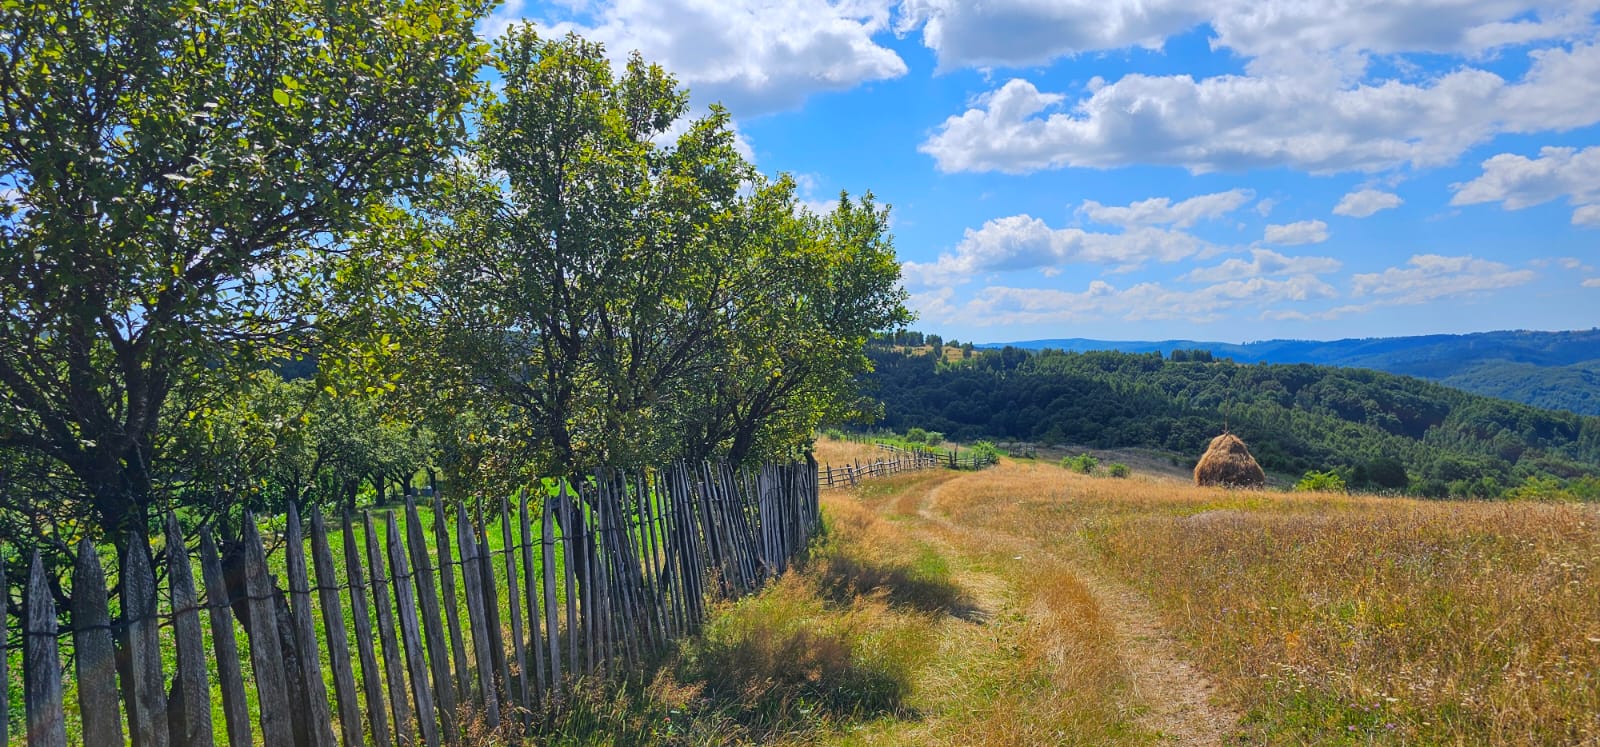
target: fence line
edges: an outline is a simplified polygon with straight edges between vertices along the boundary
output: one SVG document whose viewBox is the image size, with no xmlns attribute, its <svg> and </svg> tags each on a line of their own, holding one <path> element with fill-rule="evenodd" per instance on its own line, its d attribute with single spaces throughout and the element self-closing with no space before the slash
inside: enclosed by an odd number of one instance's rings
<svg viewBox="0 0 1600 747">
<path fill-rule="evenodd" d="M 941 451 L 930 449 L 904 449 L 887 443 L 877 443 L 879 449 L 889 452 L 892 456 L 863 463 L 859 461 L 838 467 L 824 465 L 817 471 L 817 481 L 821 487 L 854 487 L 861 479 L 899 474 L 905 472 L 938 468 L 977 470 L 997 463 L 998 459 L 995 455 L 971 455 L 962 457 L 955 451 Z"/>
<path fill-rule="evenodd" d="M 35 552 L 24 596 L 24 744 L 54 747 L 68 742 L 59 639 L 70 634 L 77 666 L 78 735 L 84 744 L 122 744 L 124 722 L 135 747 L 272 744 L 305 747 L 459 743 L 470 719 L 530 734 L 580 678 L 632 671 L 673 639 L 699 630 L 711 596 L 737 596 L 754 591 L 796 559 L 820 525 L 816 465 L 812 462 L 739 471 L 725 465 L 682 465 L 630 474 L 609 469 L 578 485 L 563 484 L 542 499 L 523 491 L 487 512 L 501 523 L 498 549 L 490 545 L 490 524 L 457 505 L 453 554 L 445 507 L 435 495 L 431 544 L 412 497 L 406 497 L 404 532 L 393 510 L 379 532 L 371 512 L 343 516 L 343 581 L 321 513 L 309 514 L 310 565 L 300 515 L 292 505 L 286 517 L 284 579 L 271 577 L 256 520 L 245 516 L 240 567 L 227 572 L 208 529 L 198 541 L 204 596 L 196 593 L 191 563 L 175 518 L 166 521 L 167 608 L 163 611 L 147 548 L 133 545 L 121 561 L 121 619 L 113 625 L 104 575 L 93 545 L 81 544 L 73 577 L 73 627 L 62 632 L 41 557 Z M 5 608 L 7 595 L 0 592 L 0 714 L 7 713 Z M 131 676 L 116 688 L 114 632 L 122 633 Z M 217 682 L 225 734 L 211 722 L 213 677 Z M 160 628 L 167 628 L 176 656 L 162 657 Z M 237 650 L 234 621 L 244 628 L 247 653 Z M 365 529 L 365 559 L 356 547 L 356 523 Z M 7 719 L 0 716 L 0 747 L 10 744 Z M 256 695 L 252 724 L 246 682 Z"/>
</svg>

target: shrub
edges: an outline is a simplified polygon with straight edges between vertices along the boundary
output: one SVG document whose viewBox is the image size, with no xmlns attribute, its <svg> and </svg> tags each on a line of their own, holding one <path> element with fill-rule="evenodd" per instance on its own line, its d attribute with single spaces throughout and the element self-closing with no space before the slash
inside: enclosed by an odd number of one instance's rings
<svg viewBox="0 0 1600 747">
<path fill-rule="evenodd" d="M 945 435 L 943 432 L 931 431 L 926 432 L 926 443 L 931 446 L 937 446 L 941 444 L 945 441 Z"/>
<path fill-rule="evenodd" d="M 1305 473 L 1301 480 L 1294 486 L 1294 491 L 1309 492 L 1344 492 L 1348 489 L 1343 478 L 1333 471 L 1320 472 L 1313 470 Z"/>
<path fill-rule="evenodd" d="M 1120 463 L 1112 463 L 1107 466 L 1107 471 L 1110 476 L 1116 478 L 1128 478 L 1131 474 L 1131 470 L 1127 465 Z"/>
<path fill-rule="evenodd" d="M 1075 456 L 1067 457 L 1063 458 L 1060 464 L 1063 468 L 1083 474 L 1092 474 L 1098 466 L 1098 458 L 1086 453 Z"/>
<path fill-rule="evenodd" d="M 972 457 L 982 460 L 988 460 L 997 459 L 1000 455 L 1000 451 L 992 442 L 984 440 L 973 443 L 969 449 Z"/>
<path fill-rule="evenodd" d="M 845 434 L 841 429 L 835 428 L 829 428 L 824 431 L 824 436 L 828 439 L 834 441 L 841 441 L 845 440 Z"/>
<path fill-rule="evenodd" d="M 927 443 L 929 434 L 925 429 L 918 427 L 913 427 L 906 432 L 905 441 L 913 443 Z"/>
</svg>

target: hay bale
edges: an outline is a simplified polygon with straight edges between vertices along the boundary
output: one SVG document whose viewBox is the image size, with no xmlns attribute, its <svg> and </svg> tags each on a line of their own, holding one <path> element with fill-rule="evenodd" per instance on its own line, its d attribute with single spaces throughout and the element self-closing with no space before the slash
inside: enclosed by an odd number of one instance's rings
<svg viewBox="0 0 1600 747">
<path fill-rule="evenodd" d="M 1195 467 L 1194 476 L 1196 484 L 1200 486 L 1216 486 L 1240 488 L 1257 488 L 1265 485 L 1265 474 L 1242 440 L 1229 433 L 1225 433 L 1212 440 L 1207 450 Z"/>
</svg>

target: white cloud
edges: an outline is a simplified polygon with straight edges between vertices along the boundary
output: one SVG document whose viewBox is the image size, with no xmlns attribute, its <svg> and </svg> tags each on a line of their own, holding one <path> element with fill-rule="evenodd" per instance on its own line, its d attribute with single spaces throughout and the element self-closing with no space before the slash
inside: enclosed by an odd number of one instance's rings
<svg viewBox="0 0 1600 747">
<path fill-rule="evenodd" d="M 967 229 L 954 254 L 945 253 L 932 263 L 905 262 L 902 266 L 903 277 L 912 285 L 935 286 L 961 283 L 988 272 L 1039 270 L 1048 275 L 1058 272 L 1061 266 L 1074 263 L 1109 265 L 1118 270 L 1131 270 L 1152 261 L 1172 262 L 1198 255 L 1210 248 L 1208 243 L 1187 233 L 1150 227 L 1135 227 L 1120 233 L 1097 233 L 1075 228 L 1053 228 L 1044 221 L 1025 214 L 989 220 L 979 229 Z"/>
<path fill-rule="evenodd" d="M 1312 276 L 1297 276 L 1281 280 L 1257 278 L 1224 282 L 1192 290 L 1174 290 L 1155 283 L 1142 283 L 1123 289 L 1101 280 L 1092 281 L 1082 292 L 997 286 L 985 288 L 965 304 L 947 308 L 951 317 L 986 326 L 1074 322 L 1110 319 L 1133 321 L 1180 319 L 1198 322 L 1216 321 L 1229 311 L 1242 308 L 1266 307 L 1287 302 L 1305 302 L 1337 297 L 1334 287 Z"/>
<path fill-rule="evenodd" d="M 1206 23 L 1214 30 L 1213 47 L 1253 57 L 1350 50 L 1383 55 L 1417 52 L 1480 55 L 1505 45 L 1578 38 L 1594 28 L 1594 0 L 1473 0 L 1328 0 L 1320 3 L 1291 0 L 1053 0 L 990 0 L 980 3 L 958 0 L 906 0 L 900 7 L 895 29 L 902 34 L 921 29 L 923 45 L 936 52 L 942 68 L 1038 65 L 1064 56 L 1134 47 L 1161 48 L 1166 39 Z"/>
<path fill-rule="evenodd" d="M 1287 167 L 1318 173 L 1386 170 L 1408 165 L 1426 167 L 1450 163 L 1467 149 L 1500 133 L 1528 133 L 1572 128 L 1600 122 L 1600 45 L 1591 43 L 1529 52 L 1532 65 L 1521 79 L 1512 83 L 1487 70 L 1464 67 L 1422 82 L 1349 83 L 1350 65 L 1331 59 L 1306 59 L 1307 65 L 1267 66 L 1253 74 L 1209 77 L 1128 75 L 1071 104 L 1063 94 L 1044 92 L 1027 80 L 1013 79 L 979 100 L 968 111 L 948 118 L 920 147 L 944 171 L 995 171 L 1021 173 L 1064 167 L 1111 168 L 1141 163 L 1180 166 L 1195 172 Z"/>
<path fill-rule="evenodd" d="M 1391 267 L 1380 273 L 1352 275 L 1353 295 L 1373 297 L 1379 305 L 1417 304 L 1448 297 L 1512 287 L 1530 282 L 1536 276 L 1532 270 L 1517 270 L 1503 263 L 1466 256 L 1443 256 L 1434 254 L 1412 256 L 1405 267 Z"/>
<path fill-rule="evenodd" d="M 1255 209 L 1259 216 L 1266 217 L 1270 214 L 1277 203 L 1276 199 L 1268 198 L 1264 198 L 1258 202 Z"/>
<path fill-rule="evenodd" d="M 1253 192 L 1247 189 L 1234 189 L 1228 191 L 1191 197 L 1174 204 L 1166 197 L 1156 197 L 1132 203 L 1126 206 L 1107 206 L 1092 200 L 1084 200 L 1078 211 L 1097 223 L 1127 227 L 1166 225 L 1187 228 L 1202 220 L 1214 219 L 1238 209 L 1253 198 Z"/>
<path fill-rule="evenodd" d="M 1369 188 L 1351 192 L 1343 196 L 1333 210 L 1335 215 L 1363 218 L 1368 217 L 1380 211 L 1399 207 L 1404 202 L 1397 194 Z"/>
<path fill-rule="evenodd" d="M 550 18 L 540 18 L 541 34 L 554 35 L 574 31 L 589 39 L 605 43 L 609 54 L 619 59 L 637 49 L 649 61 L 660 64 L 691 88 L 697 102 L 722 102 L 736 115 L 748 117 L 797 107 L 814 93 L 851 89 L 864 83 L 905 75 L 908 66 L 896 53 L 872 39 L 889 28 L 888 2 L 807 0 L 607 0 Z M 497 36 L 513 23 L 532 15 L 522 2 L 511 2 L 500 8 L 484 26 L 486 35 Z"/>
<path fill-rule="evenodd" d="M 1600 278 L 1588 278 L 1583 281 L 1581 285 L 1586 288 L 1600 288 Z"/>
<path fill-rule="evenodd" d="M 1192 282 L 1219 282 L 1264 276 L 1312 276 L 1336 272 L 1343 266 L 1339 260 L 1328 257 L 1308 256 L 1290 257 L 1268 249 L 1256 248 L 1251 250 L 1251 261 L 1235 258 L 1229 259 L 1215 266 L 1195 269 L 1180 278 Z"/>
<path fill-rule="evenodd" d="M 1564 197 L 1576 207 L 1570 221 L 1575 225 L 1600 226 L 1600 168 L 1600 145 L 1579 150 L 1565 147 L 1546 147 L 1541 149 L 1539 157 L 1532 159 L 1509 152 L 1495 155 L 1482 163 L 1482 174 L 1469 182 L 1452 185 L 1455 192 L 1450 204 L 1458 206 L 1498 202 L 1507 210 L 1517 210 Z"/>
<path fill-rule="evenodd" d="M 1326 223 L 1317 219 L 1286 224 L 1270 224 L 1265 227 L 1264 242 L 1281 245 L 1298 245 L 1325 242 L 1329 237 Z"/>
</svg>

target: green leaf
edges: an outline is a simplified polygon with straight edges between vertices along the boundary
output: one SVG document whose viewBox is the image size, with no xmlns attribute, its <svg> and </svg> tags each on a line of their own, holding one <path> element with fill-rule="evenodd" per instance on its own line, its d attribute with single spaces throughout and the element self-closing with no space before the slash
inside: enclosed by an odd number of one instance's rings
<svg viewBox="0 0 1600 747">
<path fill-rule="evenodd" d="M 285 107 L 289 106 L 290 102 L 290 96 L 286 91 L 279 89 L 274 89 L 272 96 L 274 101 L 279 105 Z"/>
</svg>

